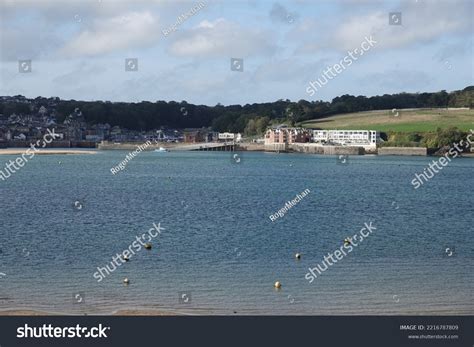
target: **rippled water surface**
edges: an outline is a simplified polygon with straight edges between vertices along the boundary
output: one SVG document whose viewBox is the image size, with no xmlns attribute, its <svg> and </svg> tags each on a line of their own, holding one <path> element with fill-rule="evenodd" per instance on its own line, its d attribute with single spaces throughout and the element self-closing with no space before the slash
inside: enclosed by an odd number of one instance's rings
<svg viewBox="0 0 474 347">
<path fill-rule="evenodd" d="M 190 313 L 249 314 L 473 314 L 474 257 L 473 224 L 473 159 L 456 159 L 419 189 L 414 190 L 410 182 L 433 158 L 413 158 L 368 156 L 350 157 L 348 165 L 339 165 L 334 157 L 292 154 L 245 153 L 237 165 L 229 152 L 142 153 L 128 164 L 126 170 L 114 176 L 109 169 L 124 159 L 127 151 L 107 151 L 95 155 L 65 156 L 38 156 L 0 185 L 1 254 L 0 273 L 0 309 L 38 309 L 54 312 L 100 314 L 122 309 L 156 309 Z M 152 228 L 152 223 L 159 223 L 165 229 L 153 242 L 152 251 L 142 250 L 98 284 L 93 275 L 98 266 L 106 266 L 115 254 L 124 250 L 140 235 Z M 310 267 L 315 267 L 327 253 L 339 249 L 345 237 L 355 234 L 369 221 L 377 228 L 367 239 L 310 284 L 304 277 Z M 306 188 L 311 192 L 282 217 L 272 222 L 269 217 Z M 181 304 L 178 299 L 183 292 L 191 299 Z M 283 285 L 278 292 L 272 286 L 277 279 Z M 2 165 L 16 156 L 1 156 Z M 126 287 L 121 281 L 128 277 L 132 283 Z M 294 259 L 297 252 L 303 254 L 300 262 Z M 77 200 L 83 209 L 73 206 Z M 84 299 L 77 302 L 76 293 Z"/>
</svg>

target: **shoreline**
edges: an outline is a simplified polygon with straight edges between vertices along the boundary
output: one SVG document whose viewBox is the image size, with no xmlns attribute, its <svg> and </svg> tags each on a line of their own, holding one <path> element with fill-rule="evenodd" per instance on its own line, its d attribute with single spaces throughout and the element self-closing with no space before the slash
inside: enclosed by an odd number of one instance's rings
<svg viewBox="0 0 474 347">
<path fill-rule="evenodd" d="M 163 316 L 167 317 L 188 316 L 243 316 L 308 316 L 308 313 L 295 313 L 291 314 L 271 313 L 259 313 L 237 312 L 225 314 L 221 313 L 212 313 L 211 311 L 191 312 L 180 312 L 175 310 L 141 309 L 120 309 L 110 313 L 95 313 L 91 314 L 85 313 L 75 313 L 57 312 L 28 309 L 11 309 L 9 310 L 0 310 L 0 317 L 29 317 L 52 316 L 108 316 L 112 317 L 117 316 L 125 317 L 138 316 Z M 435 316 L 469 316 L 473 313 L 464 310 L 460 312 L 446 311 L 441 310 L 436 312 L 430 311 L 417 312 L 405 311 L 399 312 L 393 311 L 370 313 L 370 315 L 379 316 L 391 316 L 395 315 L 418 316 L 428 315 Z M 347 313 L 321 314 L 313 314 L 310 316 L 356 316 L 367 315 L 367 313 Z"/>
<path fill-rule="evenodd" d="M 294 154 L 309 154 L 325 156 L 332 156 L 342 154 L 353 156 L 411 156 L 434 157 L 442 157 L 442 155 L 428 154 L 415 154 L 412 152 L 410 147 L 398 147 L 396 152 L 389 153 L 379 153 L 379 148 L 376 152 L 356 153 L 349 153 L 345 151 L 336 151 L 333 153 L 322 153 L 300 150 L 296 150 L 292 148 L 282 151 L 269 150 L 262 146 L 252 146 L 248 147 L 244 145 L 241 149 L 234 150 L 237 152 L 251 152 L 272 153 L 281 154 L 279 153 Z M 104 151 L 111 151 L 115 150 L 124 151 L 129 151 L 129 148 L 115 148 L 93 149 L 56 149 L 46 148 L 40 150 L 34 154 L 37 155 L 94 155 Z M 0 156 L 5 155 L 22 155 L 29 147 L 20 147 L 16 148 L 0 148 Z M 461 158 L 474 158 L 474 152 L 465 152 L 458 156 Z M 174 153 L 179 146 L 168 146 L 163 147 Z M 144 152 L 153 152 L 156 148 L 154 147 Z M 225 151 L 216 151 L 220 153 Z M 200 150 L 194 150 L 197 152 Z"/>
</svg>

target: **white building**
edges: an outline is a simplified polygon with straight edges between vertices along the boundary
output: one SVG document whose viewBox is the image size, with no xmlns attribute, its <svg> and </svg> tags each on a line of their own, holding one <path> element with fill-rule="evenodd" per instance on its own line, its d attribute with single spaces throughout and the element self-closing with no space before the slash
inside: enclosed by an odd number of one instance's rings
<svg viewBox="0 0 474 347">
<path fill-rule="evenodd" d="M 372 130 L 313 130 L 313 142 L 318 143 L 339 145 L 352 146 L 375 146 L 381 142 L 380 132 Z"/>
<path fill-rule="evenodd" d="M 237 134 L 226 132 L 222 133 L 219 133 L 218 136 L 218 140 L 227 142 L 228 141 L 233 141 L 240 142 L 241 140 L 241 134 L 239 133 Z"/>
</svg>

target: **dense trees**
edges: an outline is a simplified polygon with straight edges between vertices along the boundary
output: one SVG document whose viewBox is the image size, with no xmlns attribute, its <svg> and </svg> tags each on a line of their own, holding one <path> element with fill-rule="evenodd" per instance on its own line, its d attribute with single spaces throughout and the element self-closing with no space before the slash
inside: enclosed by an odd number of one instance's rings
<svg viewBox="0 0 474 347">
<path fill-rule="evenodd" d="M 270 121 L 270 117 L 252 117 L 252 118 L 248 120 L 247 124 L 244 130 L 244 134 L 247 136 L 253 136 L 261 134 L 265 131 L 268 126 Z"/>
<path fill-rule="evenodd" d="M 425 132 L 388 132 L 384 138 L 385 142 L 381 146 L 410 147 L 418 147 L 418 146 L 430 148 L 439 148 L 445 146 L 451 147 L 455 144 L 461 144 L 461 141 L 464 141 L 461 147 L 467 144 L 466 138 L 469 133 L 454 127 L 444 129 L 439 128 L 435 131 Z"/>
<path fill-rule="evenodd" d="M 195 105 L 185 102 L 166 101 L 132 103 L 95 101 L 91 102 L 53 99 L 57 105 L 56 110 L 57 119 L 61 121 L 78 107 L 87 121 L 92 124 L 101 123 L 108 123 L 113 126 L 117 125 L 134 130 L 149 130 L 161 127 L 183 128 L 212 126 L 215 131 L 244 132 L 250 136 L 261 133 L 268 125 L 285 122 L 293 125 L 305 120 L 322 118 L 333 114 L 396 108 L 447 107 L 473 107 L 474 85 L 461 90 L 448 93 L 444 91 L 433 93 L 405 93 L 368 97 L 363 96 L 343 95 L 335 98 L 330 102 L 301 100 L 295 103 L 288 100 L 280 100 L 269 103 L 224 106 L 219 104 L 215 106 Z M 0 114 L 8 116 L 13 113 L 26 114 L 30 111 L 30 107 L 27 103 L 2 100 L 0 104 Z M 47 100 L 53 100 L 39 97 L 34 100 L 35 106 L 43 104 L 47 107 Z"/>
</svg>

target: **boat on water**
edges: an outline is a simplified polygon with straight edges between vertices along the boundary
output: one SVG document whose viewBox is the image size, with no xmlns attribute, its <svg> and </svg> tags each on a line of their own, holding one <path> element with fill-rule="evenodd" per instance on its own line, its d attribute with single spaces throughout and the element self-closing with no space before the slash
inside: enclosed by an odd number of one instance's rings
<svg viewBox="0 0 474 347">
<path fill-rule="evenodd" d="M 161 147 L 159 149 L 155 149 L 155 152 L 161 152 L 159 153 L 164 152 L 169 152 L 169 150 L 165 148 Z"/>
</svg>

